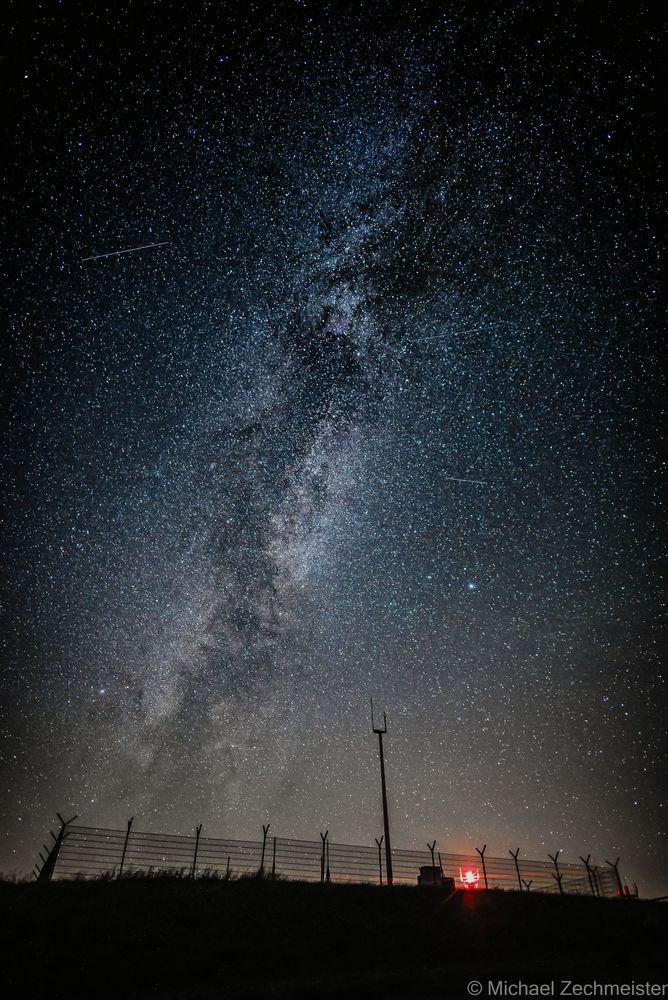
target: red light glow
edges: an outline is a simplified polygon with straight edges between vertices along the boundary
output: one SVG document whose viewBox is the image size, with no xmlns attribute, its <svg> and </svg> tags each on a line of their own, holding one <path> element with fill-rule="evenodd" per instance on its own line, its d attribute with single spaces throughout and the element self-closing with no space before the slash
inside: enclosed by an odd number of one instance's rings
<svg viewBox="0 0 668 1000">
<path fill-rule="evenodd" d="M 460 880 L 463 886 L 467 889 L 472 889 L 476 888 L 480 878 L 479 869 L 469 869 L 463 870 L 460 866 Z"/>
</svg>

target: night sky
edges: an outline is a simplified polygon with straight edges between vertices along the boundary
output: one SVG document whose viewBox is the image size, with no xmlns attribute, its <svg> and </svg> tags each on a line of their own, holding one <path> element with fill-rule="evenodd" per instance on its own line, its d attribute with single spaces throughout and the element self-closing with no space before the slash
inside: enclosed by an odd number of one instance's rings
<svg viewBox="0 0 668 1000">
<path fill-rule="evenodd" d="M 665 786 L 665 682 L 661 666 L 661 283 L 658 246 L 663 231 L 656 82 L 661 37 L 644 4 L 311 2 L 43 2 L 10 6 L 5 102 L 3 337 L 2 837 L 0 868 L 29 870 L 57 809 L 86 823 L 175 832 L 257 839 L 267 820 L 276 835 L 369 844 L 382 832 L 377 753 L 369 722 L 369 695 L 388 713 L 387 762 L 394 845 L 461 851 L 487 843 L 489 855 L 520 846 L 524 857 L 621 858 L 620 871 L 649 895 L 668 891 Z M 83 258 L 158 242 L 169 245 L 88 261 Z"/>
</svg>

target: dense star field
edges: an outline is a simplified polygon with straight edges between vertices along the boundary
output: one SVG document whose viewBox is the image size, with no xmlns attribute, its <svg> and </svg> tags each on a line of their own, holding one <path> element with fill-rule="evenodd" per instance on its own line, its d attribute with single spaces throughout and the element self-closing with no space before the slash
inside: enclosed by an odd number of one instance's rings
<svg viewBox="0 0 668 1000">
<path fill-rule="evenodd" d="M 444 852 L 488 844 L 489 853 L 610 857 L 646 893 L 668 892 L 663 792 L 665 687 L 660 661 L 660 327 L 658 131 L 655 114 L 656 26 L 641 4 L 489 4 L 295 3 L 41 3 L 15 8 L 6 31 L 10 42 L 5 205 L 10 234 L 1 265 L 8 293 L 2 352 L 5 388 L 3 522 L 3 869 L 28 870 L 57 809 L 91 824 L 120 826 L 133 814 L 137 828 L 257 839 L 263 822 L 280 835 L 369 844 L 382 830 L 376 749 L 369 725 L 368 696 L 388 712 L 387 761 L 393 841 L 408 848 L 435 838 Z M 87 261 L 83 258 L 153 243 L 168 245 Z"/>
</svg>

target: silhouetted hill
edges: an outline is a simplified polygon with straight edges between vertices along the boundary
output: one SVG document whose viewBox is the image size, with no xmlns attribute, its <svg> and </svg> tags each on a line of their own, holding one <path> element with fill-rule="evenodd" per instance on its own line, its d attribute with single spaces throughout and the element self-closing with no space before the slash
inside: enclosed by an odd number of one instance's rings
<svg viewBox="0 0 668 1000">
<path fill-rule="evenodd" d="M 453 997 L 466 996 L 466 983 L 475 978 L 483 983 L 482 997 L 488 996 L 487 980 L 536 983 L 555 979 L 555 995 L 559 995 L 559 980 L 610 983 L 659 980 L 667 965 L 661 955 L 668 937 L 668 911 L 664 904 L 643 901 L 493 892 L 458 893 L 446 900 L 440 890 L 244 880 L 230 881 L 144 877 L 112 881 L 80 881 L 43 884 L 0 883 L 0 901 L 4 917 L 2 979 L 8 995 L 60 998 L 157 997 L 173 1000 L 248 1000 L 255 997 L 298 998 L 319 997 Z"/>
</svg>

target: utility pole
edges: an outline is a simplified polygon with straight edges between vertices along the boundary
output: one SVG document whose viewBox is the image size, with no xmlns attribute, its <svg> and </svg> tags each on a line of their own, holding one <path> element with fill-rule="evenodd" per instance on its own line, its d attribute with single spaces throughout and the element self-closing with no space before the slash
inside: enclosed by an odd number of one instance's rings
<svg viewBox="0 0 668 1000">
<path fill-rule="evenodd" d="M 389 823 L 386 782 L 384 758 L 383 743 L 383 735 L 387 732 L 386 713 L 383 713 L 383 728 L 376 727 L 374 723 L 373 708 L 373 699 L 371 699 L 371 710 L 372 732 L 378 735 L 381 779 L 384 831 L 385 852 L 386 858 L 386 881 L 388 886 L 393 885 L 393 875 Z"/>
</svg>

